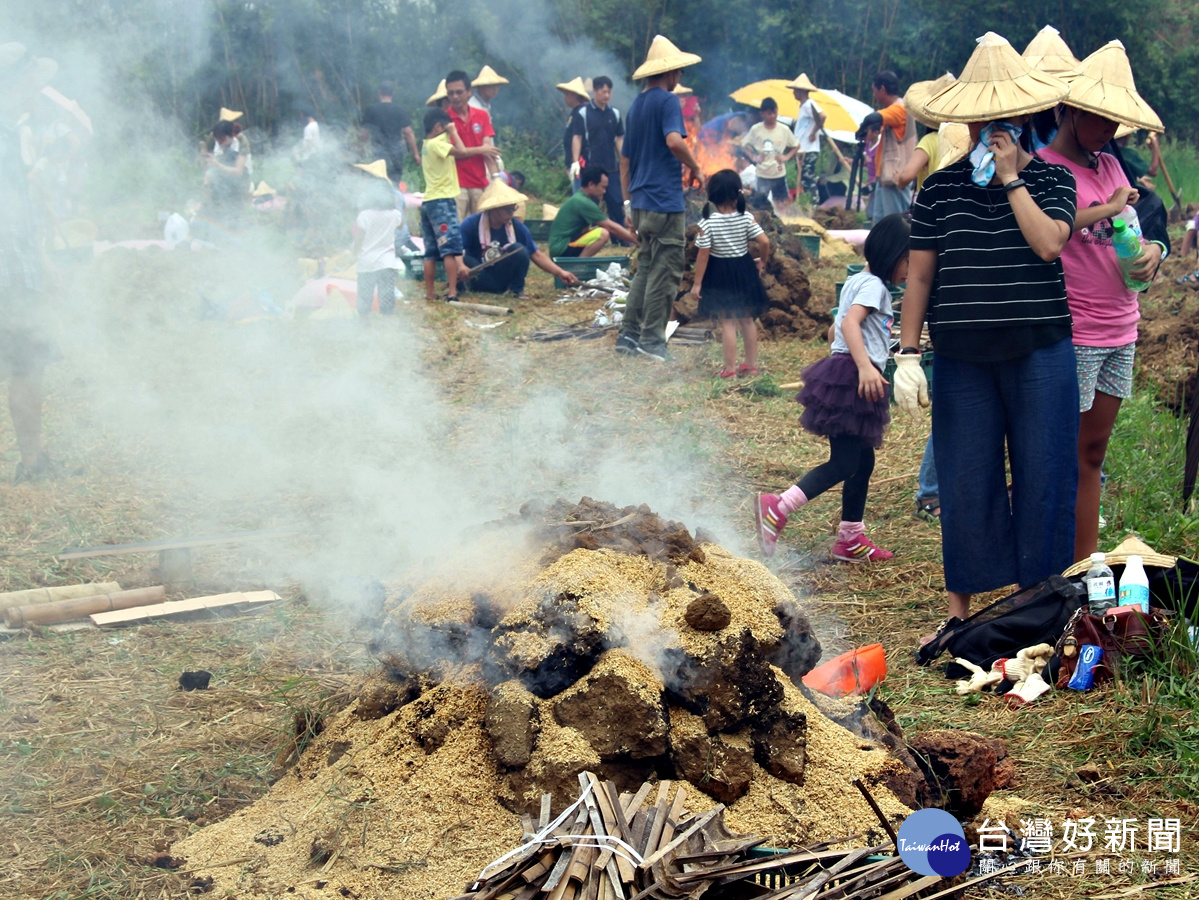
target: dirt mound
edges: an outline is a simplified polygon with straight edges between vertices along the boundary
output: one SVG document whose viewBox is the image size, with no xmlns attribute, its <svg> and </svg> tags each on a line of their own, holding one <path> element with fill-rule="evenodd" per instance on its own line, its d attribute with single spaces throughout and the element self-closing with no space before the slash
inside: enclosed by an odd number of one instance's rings
<svg viewBox="0 0 1199 900">
<path fill-rule="evenodd" d="M 1139 376 L 1154 388 L 1162 401 L 1178 412 L 1184 412 L 1196 389 L 1196 371 L 1199 364 L 1199 291 L 1174 284 L 1174 278 L 1186 274 L 1195 268 L 1195 257 L 1177 259 L 1172 256 L 1163 263 L 1158 281 L 1141 298 L 1142 319 L 1138 324 L 1137 359 Z"/>
<path fill-rule="evenodd" d="M 444 897 L 454 895 L 489 862 L 520 841 L 521 814 L 536 813 L 546 793 L 559 805 L 577 794 L 579 772 L 592 771 L 627 791 L 647 780 L 681 779 L 728 805 L 728 826 L 783 845 L 879 831 L 877 820 L 850 782 L 862 778 L 893 822 L 910 811 L 896 793 L 913 796 L 919 775 L 876 742 L 855 734 L 825 716 L 796 682 L 820 657 L 805 616 L 790 591 L 760 564 L 740 558 L 641 507 L 618 508 L 587 499 L 527 509 L 496 529 L 532 533 L 533 539 L 500 575 L 419 577 L 389 586 L 386 618 L 375 645 L 384 669 L 364 686 L 358 699 L 314 736 L 295 767 L 259 803 L 178 843 L 173 850 L 223 894 L 262 899 L 315 888 L 348 896 Z"/>
</svg>

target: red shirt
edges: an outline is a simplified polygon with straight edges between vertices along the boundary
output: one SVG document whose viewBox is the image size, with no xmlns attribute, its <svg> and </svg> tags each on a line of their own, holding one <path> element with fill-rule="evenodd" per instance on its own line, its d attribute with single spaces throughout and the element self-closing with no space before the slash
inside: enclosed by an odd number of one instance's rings
<svg viewBox="0 0 1199 900">
<path fill-rule="evenodd" d="M 460 139 L 465 147 L 470 148 L 482 146 L 486 137 L 495 137 L 489 114 L 485 111 L 469 106 L 467 118 L 463 120 L 451 106 L 447 111 L 456 126 Z M 474 156 L 456 160 L 460 188 L 487 188 L 490 181 L 483 156 Z"/>
</svg>

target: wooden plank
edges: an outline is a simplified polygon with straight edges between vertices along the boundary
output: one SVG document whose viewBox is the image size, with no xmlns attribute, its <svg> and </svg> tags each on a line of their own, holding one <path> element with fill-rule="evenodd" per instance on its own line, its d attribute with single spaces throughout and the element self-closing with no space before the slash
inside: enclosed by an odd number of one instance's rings
<svg viewBox="0 0 1199 900">
<path fill-rule="evenodd" d="M 254 607 L 281 600 L 280 594 L 269 591 L 239 592 L 175 601 L 168 601 L 152 605 L 92 614 L 89 618 L 95 624 L 101 626 L 111 626 L 215 610 L 239 606 Z"/>
<path fill-rule="evenodd" d="M 624 804 L 624 813 L 627 819 L 631 822 L 636 813 L 641 810 L 652 789 L 652 784 L 646 781 L 636 793 L 628 802 Z"/>
<path fill-rule="evenodd" d="M 552 819 L 551 811 L 552 803 L 552 796 L 549 794 L 543 794 L 541 799 L 540 812 L 538 822 L 538 831 L 542 830 L 546 828 Z"/>
<path fill-rule="evenodd" d="M 650 856 L 643 860 L 640 868 L 647 869 L 667 853 L 681 845 L 692 835 L 725 809 L 724 803 L 717 806 L 695 819 L 686 830 Z"/>
<path fill-rule="evenodd" d="M 131 543 L 67 549 L 55 555 L 59 559 L 71 559 L 118 555 L 140 552 L 152 552 L 167 549 L 178 549 L 262 540 L 298 535 L 302 533 L 301 529 L 295 528 L 273 529 L 200 536 L 192 538 L 164 539 Z"/>
<path fill-rule="evenodd" d="M 541 886 L 541 892 L 546 893 L 553 891 L 563 879 L 572 860 L 572 851 L 564 847 L 560 852 L 556 861 L 548 876 Z"/>
</svg>

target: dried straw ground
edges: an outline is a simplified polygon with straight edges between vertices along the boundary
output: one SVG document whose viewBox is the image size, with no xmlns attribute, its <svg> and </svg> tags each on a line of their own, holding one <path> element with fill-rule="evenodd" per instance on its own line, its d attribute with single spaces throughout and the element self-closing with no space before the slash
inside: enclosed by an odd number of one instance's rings
<svg viewBox="0 0 1199 900">
<path fill-rule="evenodd" d="M 336 706 L 370 663 L 354 628 L 298 594 L 297 587 L 271 579 L 288 601 L 261 616 L 206 624 L 158 624 L 119 632 L 23 633 L 0 645 L 0 782 L 0 896 L 32 898 L 156 898 L 184 896 L 192 875 L 168 856 L 171 842 L 254 801 L 294 758 L 297 726 Z M 1015 827 L 1019 816 L 1167 817 L 1183 819 L 1184 871 L 1195 869 L 1196 806 L 1166 795 L 1162 780 L 1123 748 L 1144 710 L 1125 698 L 1126 720 L 1111 714 L 1114 692 L 1054 698 L 1014 714 L 994 698 L 962 701 L 939 673 L 913 666 L 911 648 L 943 615 L 936 528 L 912 518 L 914 483 L 928 422 L 897 417 L 881 452 L 867 513 L 875 540 L 899 551 L 894 563 L 876 567 L 838 567 L 827 558 L 838 510 L 836 495 L 820 498 L 789 527 L 776 569 L 808 606 L 829 655 L 854 644 L 883 640 L 891 673 L 882 692 L 907 728 L 960 727 L 1006 738 L 1017 764 L 1017 783 L 994 800 L 993 812 Z M 465 324 L 482 318 L 418 302 L 402 306 L 396 328 L 417 331 L 425 370 L 438 380 L 449 407 L 463 412 L 445 439 L 478 434 L 480 409 L 496 457 L 521 425 L 512 418 L 533 390 L 561 390 L 577 434 L 599 453 L 648 454 L 669 438 L 678 452 L 680 477 L 697 510 L 722 506 L 738 524 L 746 547 L 752 540 L 751 490 L 780 488 L 825 456 L 825 446 L 800 432 L 789 396 L 769 396 L 769 382 L 730 385 L 714 382 L 718 348 L 680 349 L 672 366 L 615 357 L 609 340 L 542 344 L 512 341 L 535 328 L 591 320 L 590 305 L 555 306 L 549 280 L 538 275 L 531 286 L 535 297 L 499 329 L 485 332 Z M 51 554 L 66 546 L 188 533 L 193 523 L 219 521 L 228 529 L 264 527 L 286 521 L 296 507 L 218 510 L 147 447 L 123 445 L 77 398 L 76 386 L 90 375 L 66 361 L 51 373 L 48 433 L 68 462 L 88 464 L 85 476 L 41 487 L 0 485 L 0 587 L 7 589 L 90 579 L 117 579 L 127 588 L 156 582 L 151 558 L 138 555 L 61 564 Z M 255 587 L 273 567 L 269 547 L 205 552 L 198 575 L 206 587 Z M 1090 882 L 1067 876 L 1012 879 L 1031 897 L 1095 896 L 1130 887 L 1142 877 L 1117 874 Z M 762 347 L 766 370 L 776 382 L 796 381 L 802 366 L 824 354 L 825 346 L 776 343 Z M 171 267 L 126 261 L 147 289 L 167 294 L 176 287 Z M 187 695 L 173 690 L 180 671 L 202 667 L 216 672 L 212 691 Z M 828 264 L 812 272 L 813 293 L 830 303 L 839 265 Z M 7 417 L 0 420 L 0 451 L 7 467 L 17 458 Z M 192 322 L 186 334 L 194 342 L 233 325 Z M 1194 897 L 1192 884 L 1154 891 L 1154 897 Z M 1098 780 L 1082 781 L 1076 771 L 1088 759 L 1097 767 Z M 394 865 L 420 865 L 397 846 Z M 653 507 L 655 485 L 646 483 L 642 499 Z"/>
</svg>

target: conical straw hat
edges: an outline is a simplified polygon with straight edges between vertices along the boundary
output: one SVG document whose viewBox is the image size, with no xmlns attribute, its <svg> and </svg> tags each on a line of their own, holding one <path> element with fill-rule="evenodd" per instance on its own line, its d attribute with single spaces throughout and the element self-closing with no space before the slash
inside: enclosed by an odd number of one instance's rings
<svg viewBox="0 0 1199 900">
<path fill-rule="evenodd" d="M 938 145 L 939 155 L 938 170 L 962 159 L 970 150 L 969 130 L 967 126 L 961 123 L 953 123 L 947 122 L 940 125 L 938 129 Z"/>
<path fill-rule="evenodd" d="M 496 73 L 489 65 L 484 65 L 480 71 L 479 75 L 471 83 L 471 87 L 508 85 L 510 81 Z"/>
<path fill-rule="evenodd" d="M 924 112 L 942 121 L 971 122 L 987 122 L 1051 108 L 1064 99 L 1068 90 L 1064 81 L 1031 68 L 1015 51 L 1007 40 L 994 32 L 988 32 L 978 39 L 978 44 L 958 80 L 931 97 L 924 103 Z"/>
<path fill-rule="evenodd" d="M 485 211 L 508 206 L 515 206 L 523 202 L 527 201 L 528 197 L 498 179 L 494 179 L 482 195 L 477 206 L 478 211 Z"/>
<path fill-rule="evenodd" d="M 702 61 L 700 56 L 680 51 L 670 40 L 659 34 L 654 37 L 644 63 L 633 72 L 633 80 L 639 80 L 681 69 L 698 63 Z"/>
<path fill-rule="evenodd" d="M 791 82 L 786 83 L 785 87 L 795 90 L 796 89 L 800 90 L 813 91 L 819 90 L 809 79 L 806 73 L 802 73 Z"/>
<path fill-rule="evenodd" d="M 678 96 L 688 96 L 694 93 L 692 89 L 680 83 L 673 88 L 673 93 Z"/>
<path fill-rule="evenodd" d="M 264 179 L 257 186 L 252 193 L 252 196 L 259 197 L 273 195 L 277 193 Z"/>
<path fill-rule="evenodd" d="M 572 81 L 557 84 L 556 88 L 561 91 L 574 94 L 586 100 L 591 99 L 581 76 L 576 76 Z"/>
<path fill-rule="evenodd" d="M 1138 130 L 1134 127 L 1121 124 L 1112 138 L 1118 140 L 1133 134 Z"/>
<path fill-rule="evenodd" d="M 1158 553 L 1131 533 L 1123 542 L 1105 554 L 1107 565 L 1124 565 L 1130 555 L 1139 555 L 1146 566 L 1161 568 L 1173 568 L 1177 558 Z M 1086 572 L 1090 567 L 1090 558 L 1076 562 L 1062 574 L 1066 577 L 1072 577 Z"/>
<path fill-rule="evenodd" d="M 1031 66 L 1047 74 L 1057 75 L 1076 67 L 1079 62 L 1063 39 L 1056 28 L 1046 25 L 1030 42 L 1022 55 L 1024 59 Z"/>
<path fill-rule="evenodd" d="M 447 99 L 448 95 L 446 89 L 445 79 L 443 78 L 439 83 L 435 92 L 430 96 L 426 102 L 426 106 L 435 106 L 441 100 Z"/>
<path fill-rule="evenodd" d="M 1130 64 L 1123 43 L 1114 39 L 1097 50 L 1080 63 L 1076 69 L 1061 76 L 1068 84 L 1069 94 L 1063 102 L 1070 106 L 1088 111 L 1119 123 L 1162 133 L 1164 128 L 1160 118 L 1136 91 Z"/>
<path fill-rule="evenodd" d="M 373 176 L 390 182 L 387 172 L 386 163 L 382 158 L 373 162 L 366 164 L 354 164 L 354 167 L 363 171 Z"/>
<path fill-rule="evenodd" d="M 243 116 L 243 111 L 237 111 L 222 107 L 220 110 L 219 121 L 235 121 Z"/>
<path fill-rule="evenodd" d="M 946 73 L 934 80 L 916 82 L 910 85 L 903 98 L 904 105 L 917 121 L 930 128 L 938 128 L 941 122 L 927 113 L 924 109 L 924 104 L 927 99 L 951 84 L 957 79 L 950 73 Z"/>
</svg>

